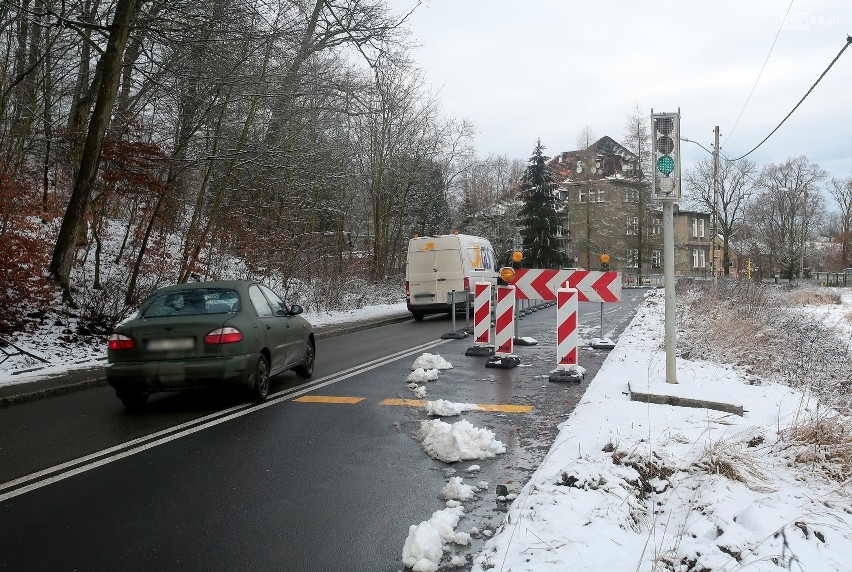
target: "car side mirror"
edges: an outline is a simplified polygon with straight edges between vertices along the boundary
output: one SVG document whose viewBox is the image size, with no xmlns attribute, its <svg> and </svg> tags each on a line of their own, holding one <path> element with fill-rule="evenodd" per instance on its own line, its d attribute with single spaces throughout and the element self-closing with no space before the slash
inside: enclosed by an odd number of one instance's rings
<svg viewBox="0 0 852 572">
<path fill-rule="evenodd" d="M 297 315 L 303 313 L 303 307 L 295 304 L 291 306 L 289 311 L 290 315 Z"/>
</svg>

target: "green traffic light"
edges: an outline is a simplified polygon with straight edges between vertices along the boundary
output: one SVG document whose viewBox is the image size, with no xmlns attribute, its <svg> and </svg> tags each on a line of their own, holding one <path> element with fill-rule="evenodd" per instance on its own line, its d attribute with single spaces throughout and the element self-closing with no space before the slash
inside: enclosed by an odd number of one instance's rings
<svg viewBox="0 0 852 572">
<path fill-rule="evenodd" d="M 657 160 L 657 170 L 666 175 L 670 175 L 674 170 L 675 165 L 674 161 L 670 155 L 664 155 Z"/>
</svg>

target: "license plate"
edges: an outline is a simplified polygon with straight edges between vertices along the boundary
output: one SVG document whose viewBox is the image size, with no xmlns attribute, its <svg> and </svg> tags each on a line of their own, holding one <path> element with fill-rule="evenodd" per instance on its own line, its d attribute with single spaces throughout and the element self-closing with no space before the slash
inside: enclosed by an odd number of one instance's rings
<svg viewBox="0 0 852 572">
<path fill-rule="evenodd" d="M 164 351 L 187 350 L 194 348 L 195 343 L 193 338 L 168 338 L 164 339 L 153 339 L 148 341 L 146 347 L 148 351 Z"/>
</svg>

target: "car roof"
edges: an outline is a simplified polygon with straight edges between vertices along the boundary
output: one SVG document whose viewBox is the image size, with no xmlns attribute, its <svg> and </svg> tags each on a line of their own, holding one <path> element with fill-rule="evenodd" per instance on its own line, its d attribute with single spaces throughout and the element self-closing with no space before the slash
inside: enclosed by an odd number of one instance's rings
<svg viewBox="0 0 852 572">
<path fill-rule="evenodd" d="M 191 282 L 167 286 L 159 289 L 156 291 L 178 291 L 204 288 L 227 289 L 241 289 L 253 284 L 260 284 L 251 280 L 220 280 L 218 281 L 213 281 Z"/>
</svg>

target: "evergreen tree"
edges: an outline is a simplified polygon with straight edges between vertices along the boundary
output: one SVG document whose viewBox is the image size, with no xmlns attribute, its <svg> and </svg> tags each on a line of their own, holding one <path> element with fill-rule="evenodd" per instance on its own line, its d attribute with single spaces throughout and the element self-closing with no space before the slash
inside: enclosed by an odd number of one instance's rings
<svg viewBox="0 0 852 572">
<path fill-rule="evenodd" d="M 559 221 L 556 210 L 557 200 L 554 191 L 557 186 L 547 165 L 548 157 L 543 154 L 544 147 L 539 139 L 521 180 L 520 195 L 524 203 L 519 213 L 524 252 L 524 261 L 526 266 L 536 268 L 560 268 L 567 260 L 567 256 L 558 249 L 557 232 Z"/>
</svg>

